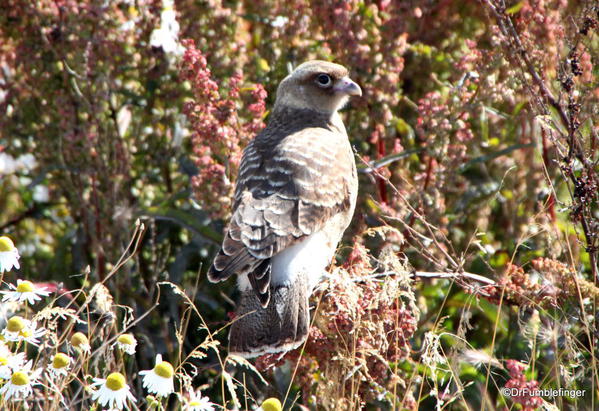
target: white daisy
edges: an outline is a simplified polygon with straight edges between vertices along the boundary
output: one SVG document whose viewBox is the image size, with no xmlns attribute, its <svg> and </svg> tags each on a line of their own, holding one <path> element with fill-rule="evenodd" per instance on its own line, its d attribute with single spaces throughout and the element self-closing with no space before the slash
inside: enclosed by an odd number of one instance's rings
<svg viewBox="0 0 599 411">
<path fill-rule="evenodd" d="M 0 152 L 0 176 L 14 174 L 17 169 L 17 163 L 14 157 L 4 152 Z"/>
<path fill-rule="evenodd" d="M 215 411 L 215 404 L 210 401 L 208 397 L 202 397 L 201 393 L 199 390 L 196 392 L 191 394 L 189 400 L 187 400 L 184 409 L 186 411 Z"/>
<path fill-rule="evenodd" d="M 0 378 L 5 380 L 9 379 L 14 370 L 21 368 L 25 363 L 25 353 L 21 352 L 16 354 L 12 353 L 8 347 L 4 343 L 0 343 Z"/>
<path fill-rule="evenodd" d="M 19 316 L 13 316 L 8 320 L 5 328 L 2 332 L 2 336 L 8 341 L 24 341 L 36 346 L 39 345 L 39 338 L 45 334 L 46 332 L 45 328 L 37 328 L 37 323 L 23 318 Z"/>
<path fill-rule="evenodd" d="M 283 27 L 289 22 L 289 18 L 288 17 L 279 15 L 280 16 L 276 16 L 273 20 L 270 21 L 271 26 L 274 27 L 279 28 Z"/>
<path fill-rule="evenodd" d="M 18 341 L 19 334 L 22 330 L 26 328 L 28 321 L 19 316 L 12 316 L 7 322 L 5 328 L 2 332 L 2 335 L 6 341 Z"/>
<path fill-rule="evenodd" d="M 125 406 L 127 401 L 136 402 L 136 400 L 130 391 L 129 387 L 126 383 L 125 377 L 120 373 L 116 372 L 110 374 L 106 379 L 94 378 L 93 387 L 100 387 L 92 393 L 92 399 L 99 402 L 104 407 L 108 406 L 112 409 L 121 409 Z"/>
<path fill-rule="evenodd" d="M 63 353 L 58 353 L 53 356 L 51 364 L 47 368 L 50 374 L 56 377 L 61 376 L 66 376 L 70 367 L 71 363 L 71 358 Z"/>
<path fill-rule="evenodd" d="M 9 284 L 10 291 L 1 291 L 0 294 L 4 294 L 2 301 L 4 302 L 8 301 L 19 302 L 27 301 L 31 305 L 42 298 L 51 294 L 42 287 L 37 287 L 31 282 L 27 280 L 21 280 L 19 279 L 16 286 Z"/>
<path fill-rule="evenodd" d="M 73 347 L 83 352 L 89 353 L 91 351 L 91 347 L 88 339 L 86 335 L 81 332 L 77 332 L 72 335 L 72 336 L 70 341 Z"/>
<path fill-rule="evenodd" d="M 5 236 L 0 236 L 0 273 L 10 271 L 13 267 L 19 269 L 20 267 L 18 260 L 19 260 L 20 256 L 17 249 L 12 241 L 9 237 Z"/>
<path fill-rule="evenodd" d="M 159 353 L 156 357 L 156 362 L 155 367 L 151 370 L 140 371 L 138 374 L 143 376 L 143 385 L 149 392 L 162 397 L 167 396 L 174 391 L 174 385 L 173 381 L 174 375 L 174 370 L 172 365 L 168 362 L 162 361 L 162 357 Z"/>
<path fill-rule="evenodd" d="M 162 48 L 165 54 L 179 56 L 183 54 L 184 48 L 178 40 L 178 35 L 180 27 L 176 19 L 176 14 L 174 10 L 174 2 L 170 0 L 163 0 L 163 9 L 161 13 L 161 23 L 160 28 L 155 29 L 151 34 L 150 41 L 150 46 L 158 48 Z"/>
<path fill-rule="evenodd" d="M 32 394 L 32 387 L 35 385 L 40 385 L 39 378 L 41 374 L 41 369 L 31 370 L 32 366 L 32 361 L 30 361 L 19 369 L 11 374 L 10 378 L 2 388 L 0 388 L 0 396 L 3 396 L 3 399 L 7 400 L 13 397 L 14 400 L 23 399 Z"/>
<path fill-rule="evenodd" d="M 122 349 L 127 354 L 131 355 L 135 354 L 137 342 L 136 338 L 131 334 L 122 334 L 117 338 L 117 342 L 115 344 L 118 348 Z"/>
</svg>

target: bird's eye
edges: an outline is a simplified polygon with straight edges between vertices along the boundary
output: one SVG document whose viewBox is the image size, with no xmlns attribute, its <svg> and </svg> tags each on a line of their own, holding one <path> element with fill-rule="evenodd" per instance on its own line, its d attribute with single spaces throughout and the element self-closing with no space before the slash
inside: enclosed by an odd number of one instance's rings
<svg viewBox="0 0 599 411">
<path fill-rule="evenodd" d="M 331 85 L 332 84 L 332 80 L 330 76 L 326 74 L 319 74 L 316 79 L 317 84 L 321 87 L 327 87 Z"/>
</svg>

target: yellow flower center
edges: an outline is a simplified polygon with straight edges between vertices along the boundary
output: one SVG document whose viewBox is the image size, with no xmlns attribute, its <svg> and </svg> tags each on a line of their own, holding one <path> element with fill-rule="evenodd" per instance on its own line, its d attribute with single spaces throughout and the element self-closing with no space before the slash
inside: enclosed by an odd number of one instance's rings
<svg viewBox="0 0 599 411">
<path fill-rule="evenodd" d="M 281 411 L 282 409 L 282 405 L 280 401 L 278 399 L 274 398 L 269 398 L 263 402 L 262 405 L 262 409 L 265 411 Z"/>
<path fill-rule="evenodd" d="M 22 386 L 27 385 L 29 382 L 29 378 L 27 374 L 23 372 L 15 372 L 11 377 L 11 382 L 13 385 Z"/>
<path fill-rule="evenodd" d="M 132 345 L 136 342 L 135 341 L 134 337 L 130 334 L 123 334 L 118 337 L 117 341 L 122 344 L 128 345 Z"/>
<path fill-rule="evenodd" d="M 76 332 L 71 338 L 71 344 L 75 347 L 79 347 L 83 345 L 89 345 L 89 341 L 85 334 L 84 334 L 80 332 Z"/>
<path fill-rule="evenodd" d="M 8 364 L 8 358 L 7 358 L 3 356 L 1 356 L 0 359 L 0 365 L 2 365 L 3 366 Z"/>
<path fill-rule="evenodd" d="M 5 236 L 1 236 L 0 239 L 0 252 L 4 252 L 13 251 L 15 248 L 14 244 L 10 238 Z"/>
<path fill-rule="evenodd" d="M 31 281 L 25 280 L 26 281 L 21 281 L 18 285 L 16 289 L 17 292 L 21 293 L 28 292 L 32 292 L 34 291 L 34 287 Z"/>
<path fill-rule="evenodd" d="M 106 387 L 113 391 L 118 391 L 122 389 L 126 386 L 126 382 L 125 378 L 121 373 L 115 372 L 116 373 L 111 373 L 107 378 L 105 383 Z"/>
<path fill-rule="evenodd" d="M 164 378 L 172 378 L 174 374 L 174 370 L 172 365 L 168 362 L 164 361 L 155 366 L 153 370 L 155 374 L 156 374 Z"/>
<path fill-rule="evenodd" d="M 7 325 L 6 327 L 9 332 L 20 332 L 25 327 L 25 323 L 22 317 L 18 316 L 13 316 L 8 320 Z"/>
<path fill-rule="evenodd" d="M 19 336 L 23 337 L 24 338 L 28 338 L 32 336 L 32 334 L 31 330 L 23 329 L 25 330 L 23 330 L 19 332 Z"/>
<path fill-rule="evenodd" d="M 55 369 L 59 369 L 64 368 L 68 366 L 70 362 L 70 358 L 66 355 L 62 353 L 57 353 L 54 357 L 52 364 Z"/>
</svg>

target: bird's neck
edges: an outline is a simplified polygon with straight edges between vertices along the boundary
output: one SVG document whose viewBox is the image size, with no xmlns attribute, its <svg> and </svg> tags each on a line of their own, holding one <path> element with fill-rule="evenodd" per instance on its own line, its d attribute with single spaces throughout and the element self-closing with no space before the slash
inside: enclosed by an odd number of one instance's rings
<svg viewBox="0 0 599 411">
<path fill-rule="evenodd" d="M 293 132 L 298 131 L 304 128 L 313 127 L 318 127 L 330 129 L 345 133 L 345 128 L 341 119 L 337 111 L 329 112 L 316 110 L 309 108 L 299 107 L 284 105 L 276 105 L 269 120 L 267 128 L 271 126 L 278 127 L 282 126 Z"/>
<path fill-rule="evenodd" d="M 345 128 L 338 113 L 326 113 L 321 111 L 305 108 L 289 107 L 276 105 L 268 120 L 267 126 L 256 137 L 254 141 L 254 148 L 261 152 L 270 152 L 271 149 L 286 137 L 307 128 L 323 128 L 331 131 L 338 135 L 342 135 L 347 136 Z"/>
</svg>

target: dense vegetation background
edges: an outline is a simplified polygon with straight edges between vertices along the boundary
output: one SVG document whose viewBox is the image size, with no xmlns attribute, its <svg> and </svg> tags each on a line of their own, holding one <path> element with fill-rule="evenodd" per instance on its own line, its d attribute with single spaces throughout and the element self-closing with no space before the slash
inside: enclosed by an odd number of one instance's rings
<svg viewBox="0 0 599 411">
<path fill-rule="evenodd" d="M 0 235 L 10 236 L 20 251 L 22 269 L 4 273 L 3 282 L 14 284 L 18 278 L 44 283 L 55 293 L 26 314 L 39 320 L 56 337 L 28 350 L 41 365 L 46 354 L 62 349 L 73 330 L 89 335 L 95 359 L 78 363 L 58 397 L 45 397 L 39 387 L 32 393 L 33 406 L 90 407 L 87 378 L 121 370 L 126 376 L 140 408 L 149 407 L 136 372 L 153 367 L 156 352 L 175 364 L 181 402 L 192 385 L 221 407 L 253 408 L 269 397 L 280 398 L 286 408 L 301 404 L 311 409 L 597 409 L 599 390 L 598 339 L 599 161 L 599 7 L 595 1 L 537 0 L 429 1 L 205 0 L 42 1 L 2 0 L 0 18 Z M 226 335 L 235 297 L 234 283 L 211 285 L 204 275 L 221 240 L 241 150 L 268 120 L 277 85 L 293 66 L 317 57 L 346 65 L 365 93 L 342 113 L 361 169 L 359 203 L 329 280 L 312 298 L 315 319 L 306 347 L 281 358 L 260 358 L 254 365 L 226 356 Z M 132 358 L 115 357 L 104 342 L 131 331 L 140 343 Z M 584 390 L 579 396 L 503 396 L 503 387 Z M 86 323 L 55 319 L 42 307 L 73 309 Z M 493 278 L 495 286 L 473 280 L 463 272 Z M 153 406 L 176 407 L 174 395 Z M 414 271 L 435 273 L 431 279 L 413 275 Z"/>
</svg>

